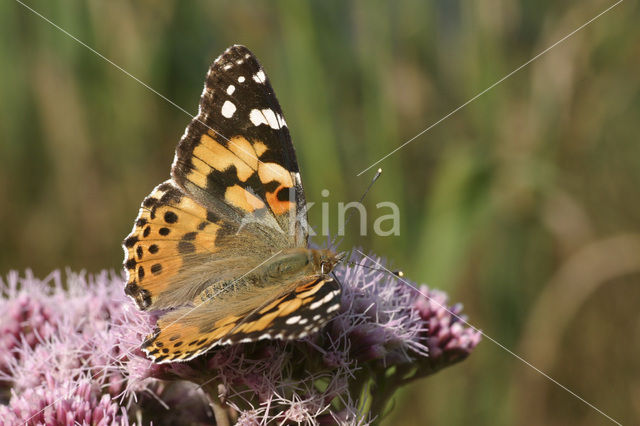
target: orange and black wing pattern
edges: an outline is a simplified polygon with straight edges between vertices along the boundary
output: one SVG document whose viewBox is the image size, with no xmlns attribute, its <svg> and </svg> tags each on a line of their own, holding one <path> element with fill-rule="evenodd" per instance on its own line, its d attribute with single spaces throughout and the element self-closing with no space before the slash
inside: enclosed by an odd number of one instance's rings
<svg viewBox="0 0 640 426">
<path fill-rule="evenodd" d="M 207 74 L 198 114 L 189 125 L 177 148 L 171 175 L 176 183 L 203 206 L 230 217 L 242 218 L 248 215 L 255 220 L 276 220 L 271 224 L 291 240 L 289 245 L 303 247 L 307 244 L 307 227 L 304 195 L 295 153 L 283 114 L 267 76 L 255 57 L 246 47 L 237 45 L 229 48 L 213 63 Z"/>
<path fill-rule="evenodd" d="M 231 344 L 256 341 L 264 339 L 299 339 L 316 332 L 338 313 L 340 306 L 341 290 L 339 284 L 333 279 L 327 277 L 317 279 L 300 285 L 292 291 L 262 305 L 251 312 L 225 316 L 218 319 L 207 313 L 207 306 L 198 305 L 194 307 L 177 310 L 159 320 L 156 331 L 145 342 L 142 347 L 146 354 L 158 363 L 190 360 L 218 345 Z"/>
</svg>

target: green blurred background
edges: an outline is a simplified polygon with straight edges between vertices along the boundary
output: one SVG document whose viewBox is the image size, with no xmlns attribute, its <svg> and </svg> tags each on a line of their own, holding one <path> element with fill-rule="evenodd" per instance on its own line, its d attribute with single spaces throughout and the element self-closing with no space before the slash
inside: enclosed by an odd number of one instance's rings
<svg viewBox="0 0 640 426">
<path fill-rule="evenodd" d="M 387 257 L 410 278 L 448 291 L 453 301 L 462 301 L 472 323 L 622 423 L 640 424 L 640 193 L 640 13 L 636 2 L 626 1 L 380 164 L 385 173 L 367 199 L 370 233 L 378 202 L 394 201 L 401 209 L 400 237 L 357 236 L 357 224 L 349 228 L 343 248 L 359 245 Z M 309 201 L 336 203 L 358 199 L 374 171 L 357 178 L 356 174 L 612 4 L 601 0 L 561 2 L 525 0 L 352 2 L 144 1 L 42 1 L 26 3 L 185 109 L 195 114 L 205 72 L 210 62 L 232 43 L 246 44 L 260 58 L 280 99 L 296 146 Z M 190 117 L 14 1 L 2 1 L 0 11 L 0 271 L 31 268 L 41 277 L 56 268 L 88 269 L 119 268 L 122 260 L 121 240 L 129 232 L 141 199 L 168 174 L 174 148 Z M 609 424 L 602 416 L 485 338 L 469 360 L 403 390 L 386 424 L 422 425 Z M 311 223 L 319 228 L 320 208 L 311 209 Z M 320 197 L 321 189 L 330 189 L 329 198 Z"/>
</svg>

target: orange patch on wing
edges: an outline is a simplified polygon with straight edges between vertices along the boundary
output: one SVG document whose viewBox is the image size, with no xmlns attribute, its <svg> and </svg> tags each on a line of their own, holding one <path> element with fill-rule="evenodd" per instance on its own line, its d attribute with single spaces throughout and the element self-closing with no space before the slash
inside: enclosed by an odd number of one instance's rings
<svg viewBox="0 0 640 426">
<path fill-rule="evenodd" d="M 244 325 L 239 326 L 235 333 L 250 333 L 255 331 L 259 331 L 266 330 L 268 327 L 279 314 L 279 311 L 268 314 L 262 316 L 257 320 L 253 322 L 242 324 Z"/>
<path fill-rule="evenodd" d="M 233 185 L 235 186 L 228 187 L 225 193 L 225 199 L 228 203 L 245 211 L 252 212 L 255 210 L 265 207 L 264 202 L 257 197 L 238 185 Z"/>
<path fill-rule="evenodd" d="M 207 215 L 207 211 L 206 208 L 196 202 L 192 199 L 184 196 L 176 207 L 176 208 L 185 212 L 189 214 L 200 218 L 205 219 Z"/>
<path fill-rule="evenodd" d="M 318 283 L 309 289 L 309 290 L 298 293 L 297 297 L 304 299 L 308 298 L 314 294 L 317 293 L 324 283 L 326 281 L 322 280 L 324 281 Z"/>
<path fill-rule="evenodd" d="M 228 145 L 229 149 L 238 157 L 246 163 L 255 171 L 258 167 L 258 155 L 249 141 L 245 137 L 238 136 L 231 138 L 231 139 Z"/>
<path fill-rule="evenodd" d="M 295 208 L 295 204 L 288 200 L 282 200 L 278 199 L 278 193 L 283 190 L 287 190 L 288 188 L 281 185 L 273 192 L 266 192 L 266 198 L 268 203 L 272 211 L 277 215 L 281 215 L 289 211 L 293 208 Z"/>
<path fill-rule="evenodd" d="M 176 335 L 180 336 L 180 339 L 187 340 L 192 340 L 199 337 L 199 329 L 197 326 L 187 325 L 183 322 L 169 322 L 167 325 L 167 320 L 159 319 L 156 324 L 160 330 L 160 332 L 153 343 L 154 346 L 165 347 L 171 345 L 171 337 Z M 157 341 L 161 343 L 161 345 L 157 345 Z"/>
<path fill-rule="evenodd" d="M 222 338 L 236 326 L 236 322 L 233 322 L 221 327 L 217 328 L 212 332 L 204 335 L 204 337 L 206 337 L 212 340 L 218 340 Z"/>
<path fill-rule="evenodd" d="M 254 141 L 253 147 L 255 151 L 258 156 L 262 156 L 267 150 L 268 149 L 266 145 L 264 143 L 260 141 L 256 141 L 255 143 Z"/>
<path fill-rule="evenodd" d="M 263 163 L 259 165 L 258 172 L 261 183 L 269 183 L 267 182 L 275 181 L 286 187 L 293 187 L 293 181 L 290 172 L 280 165 L 276 163 Z"/>
<path fill-rule="evenodd" d="M 241 317 L 237 316 L 228 316 L 224 318 L 223 318 L 215 323 L 214 322 L 214 327 L 218 328 L 224 326 L 228 324 L 233 324 L 235 325 Z"/>
<path fill-rule="evenodd" d="M 235 166 L 238 179 L 243 182 L 247 180 L 254 172 L 255 168 L 257 168 L 257 159 L 251 146 L 245 138 L 234 138 L 230 141 L 229 150 L 207 134 L 203 134 L 200 140 L 200 144 L 193 149 L 193 155 L 202 161 L 208 168 L 207 170 L 202 164 L 196 165 L 195 158 L 191 160 L 198 172 L 203 173 L 206 177 L 211 169 L 221 171 L 227 170 L 231 166 Z M 256 164 L 253 170 L 249 165 Z"/>
<path fill-rule="evenodd" d="M 207 184 L 207 177 L 212 169 L 208 164 L 198 158 L 194 157 L 190 160 L 193 167 L 187 176 L 188 180 L 196 185 L 201 188 L 206 188 Z"/>
<path fill-rule="evenodd" d="M 286 316 L 294 312 L 299 309 L 302 304 L 302 300 L 301 299 L 296 297 L 296 298 L 290 300 L 280 305 L 280 309 L 278 312 L 278 316 Z"/>
</svg>

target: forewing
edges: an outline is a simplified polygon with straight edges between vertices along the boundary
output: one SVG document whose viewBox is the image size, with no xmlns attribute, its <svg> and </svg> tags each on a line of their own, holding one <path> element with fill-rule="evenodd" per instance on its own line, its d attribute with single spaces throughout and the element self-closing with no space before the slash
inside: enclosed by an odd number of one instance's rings
<svg viewBox="0 0 640 426">
<path fill-rule="evenodd" d="M 266 223 L 264 216 L 272 216 L 274 220 L 270 222 L 288 239 L 287 246 L 306 246 L 308 237 L 304 195 L 295 153 L 283 114 L 266 74 L 253 54 L 246 47 L 237 45 L 229 48 L 212 64 L 207 75 L 198 114 L 189 125 L 178 146 L 172 170 L 172 177 L 186 192 L 204 206 L 241 221 L 261 220 Z"/>
</svg>

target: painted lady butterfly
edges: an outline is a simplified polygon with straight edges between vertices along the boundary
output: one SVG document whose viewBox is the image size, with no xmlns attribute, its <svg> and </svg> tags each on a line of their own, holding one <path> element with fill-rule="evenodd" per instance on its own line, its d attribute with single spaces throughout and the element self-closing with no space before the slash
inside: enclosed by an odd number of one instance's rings
<svg viewBox="0 0 640 426">
<path fill-rule="evenodd" d="M 155 188 L 142 204 L 132 230 L 123 243 L 127 275 L 126 294 L 133 298 L 140 310 L 151 310 L 160 312 L 156 330 L 144 342 L 142 348 L 156 362 L 187 361 L 202 354 L 214 346 L 265 339 L 301 339 L 322 327 L 339 309 L 341 288 L 329 274 L 341 257 L 332 251 L 308 249 L 308 229 L 304 194 L 294 150 L 282 112 L 269 81 L 254 55 L 245 46 L 231 46 L 214 61 L 207 74 L 198 114 L 188 126 L 177 147 L 169 179 Z"/>
</svg>

